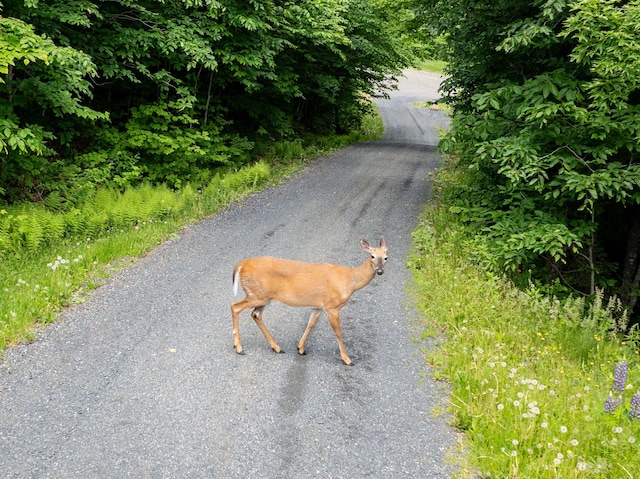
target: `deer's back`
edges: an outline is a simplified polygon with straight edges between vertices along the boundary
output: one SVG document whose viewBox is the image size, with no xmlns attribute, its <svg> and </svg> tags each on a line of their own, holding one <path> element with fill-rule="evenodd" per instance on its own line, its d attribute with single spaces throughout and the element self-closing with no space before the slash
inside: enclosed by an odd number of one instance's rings
<svg viewBox="0 0 640 479">
<path fill-rule="evenodd" d="M 324 308 L 328 306 L 336 306 L 347 301 L 351 294 L 350 285 L 352 280 L 351 269 L 340 265 L 329 264 L 309 263 L 266 256 L 246 259 L 237 264 L 234 271 L 239 271 L 239 280 L 246 296 L 278 301 L 291 306 Z"/>
</svg>

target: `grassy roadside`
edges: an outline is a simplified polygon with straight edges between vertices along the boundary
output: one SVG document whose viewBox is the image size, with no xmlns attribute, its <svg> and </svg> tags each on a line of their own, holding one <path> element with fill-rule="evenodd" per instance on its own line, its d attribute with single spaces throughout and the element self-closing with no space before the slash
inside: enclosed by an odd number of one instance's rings
<svg viewBox="0 0 640 479">
<path fill-rule="evenodd" d="M 447 212 L 446 205 L 431 205 L 413 235 L 414 251 L 408 264 L 413 271 L 416 301 L 424 319 L 422 336 L 438 338 L 438 347 L 426 353 L 426 359 L 437 378 L 448 381 L 451 391 L 449 408 L 454 426 L 464 433 L 464 453 L 459 453 L 460 477 L 507 478 L 572 478 L 576 477 L 629 478 L 638 477 L 640 462 L 637 443 L 640 439 L 640 365 L 638 353 L 638 335 L 622 340 L 619 331 L 626 319 L 618 303 L 598 297 L 590 304 L 579 298 L 561 301 L 543 296 L 533 289 L 525 292 L 519 291 L 503 280 L 483 272 L 468 261 L 469 253 L 464 231 Z M 438 174 L 438 189 L 453 187 L 458 174 L 444 167 Z"/>
<path fill-rule="evenodd" d="M 418 66 L 420 70 L 436 73 L 442 73 L 447 63 L 443 61 L 437 60 L 422 60 Z"/>
<path fill-rule="evenodd" d="M 122 192 L 101 191 L 78 210 L 62 213 L 49 211 L 40 206 L 24 205 L 0 209 L 0 355 L 7 346 L 34 339 L 38 327 L 55 320 L 64 307 L 85 301 L 92 290 L 99 286 L 114 272 L 126 266 L 164 241 L 178 236 L 182 228 L 216 212 L 254 192 L 279 182 L 302 168 L 309 160 L 356 142 L 376 139 L 382 135 L 383 125 L 378 115 L 367 116 L 362 130 L 349 135 L 313 138 L 305 147 L 299 141 L 274 144 L 265 152 L 257 163 L 215 179 L 209 184 L 196 189 L 188 186 L 178 191 L 145 185 Z"/>
</svg>

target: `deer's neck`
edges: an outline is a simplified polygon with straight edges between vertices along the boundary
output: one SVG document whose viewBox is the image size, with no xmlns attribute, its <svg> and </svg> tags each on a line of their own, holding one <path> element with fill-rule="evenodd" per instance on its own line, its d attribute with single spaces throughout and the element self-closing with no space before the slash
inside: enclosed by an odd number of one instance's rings
<svg viewBox="0 0 640 479">
<path fill-rule="evenodd" d="M 353 276 L 352 277 L 352 281 L 353 291 L 357 291 L 365 286 L 372 280 L 375 275 L 375 271 L 373 266 L 370 260 L 366 259 L 363 264 L 359 266 L 352 269 Z"/>
</svg>

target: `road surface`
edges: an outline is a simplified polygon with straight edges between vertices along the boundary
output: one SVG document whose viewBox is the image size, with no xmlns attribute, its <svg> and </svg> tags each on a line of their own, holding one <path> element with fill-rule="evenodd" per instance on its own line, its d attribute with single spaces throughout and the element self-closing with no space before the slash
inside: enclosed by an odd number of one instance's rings
<svg viewBox="0 0 640 479">
<path fill-rule="evenodd" d="M 437 98 L 438 75 L 409 71 L 397 91 L 378 103 L 387 130 L 380 141 L 358 144 L 317 160 L 280 186 L 262 191 L 221 213 L 181 231 L 179 239 L 165 243 L 99 288 L 86 303 L 70 308 L 30 344 L 9 348 L 0 362 L 0 469 L 3 477 L 100 478 L 447 478 L 453 473 L 446 455 L 455 452 L 455 432 L 433 410 L 446 399 L 441 385 L 433 381 L 411 334 L 416 316 L 406 290 L 410 277 L 405 265 L 410 246 L 410 234 L 431 192 L 430 175 L 438 165 L 436 127 L 447 121 L 442 113 L 412 107 L 414 101 Z M 354 366 L 342 364 L 334 334 L 324 315 L 309 337 L 306 356 L 297 355 L 296 344 L 305 329 L 309 311 L 272 303 L 264 312 L 265 323 L 286 354 L 275 355 L 246 311 L 240 321 L 245 356 L 234 353 L 229 305 L 233 300 L 231 279 L 233 264 L 246 257 L 266 254 L 307 261 L 358 265 L 367 257 L 358 244 L 361 236 L 376 244 L 384 234 L 390 249 L 386 272 L 354 295 L 341 314 L 345 344 Z"/>
</svg>

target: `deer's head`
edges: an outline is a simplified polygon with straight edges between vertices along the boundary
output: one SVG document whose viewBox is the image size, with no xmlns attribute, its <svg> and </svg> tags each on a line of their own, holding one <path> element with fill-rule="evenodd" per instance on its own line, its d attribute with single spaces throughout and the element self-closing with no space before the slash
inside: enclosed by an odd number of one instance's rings
<svg viewBox="0 0 640 479">
<path fill-rule="evenodd" d="M 380 275 L 384 273 L 384 266 L 388 258 L 387 255 L 387 246 L 385 238 L 381 236 L 380 241 L 380 246 L 377 248 L 371 246 L 369 242 L 365 239 L 360 240 L 362 248 L 370 254 L 371 263 L 374 270 L 376 274 Z"/>
</svg>

